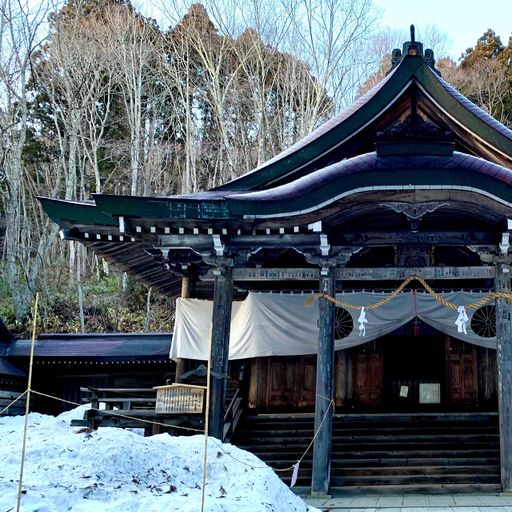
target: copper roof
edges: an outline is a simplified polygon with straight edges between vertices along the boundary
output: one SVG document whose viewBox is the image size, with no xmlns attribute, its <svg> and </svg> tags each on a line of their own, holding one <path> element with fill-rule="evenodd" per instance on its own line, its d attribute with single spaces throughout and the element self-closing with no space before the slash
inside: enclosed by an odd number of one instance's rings
<svg viewBox="0 0 512 512">
<path fill-rule="evenodd" d="M 71 358 L 128 358 L 140 360 L 145 359 L 168 359 L 171 345 L 172 335 L 168 333 L 109 333 L 105 334 L 44 334 L 39 336 L 35 343 L 35 358 L 60 358 L 64 357 Z M 17 340 L 8 347 L 6 357 L 13 358 L 28 357 L 30 354 L 31 340 Z"/>
<path fill-rule="evenodd" d="M 441 156 L 405 156 L 395 157 L 391 156 L 379 157 L 375 151 L 336 163 L 307 175 L 295 181 L 267 190 L 238 193 L 230 196 L 228 200 L 245 202 L 256 201 L 284 201 L 303 197 L 314 192 L 318 188 L 329 185 L 347 176 L 361 174 L 370 170 L 399 172 L 420 169 L 425 171 L 439 169 L 450 171 L 460 171 L 464 170 L 492 177 L 508 185 L 512 185 L 512 170 L 498 165 L 481 158 L 455 151 L 451 157 Z M 367 185 L 371 187 L 372 183 L 368 182 Z"/>
</svg>

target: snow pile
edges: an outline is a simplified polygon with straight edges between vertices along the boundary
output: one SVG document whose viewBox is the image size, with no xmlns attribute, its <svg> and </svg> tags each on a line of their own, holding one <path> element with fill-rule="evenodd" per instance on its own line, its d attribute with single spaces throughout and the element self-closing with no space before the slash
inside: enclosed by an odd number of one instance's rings
<svg viewBox="0 0 512 512">
<path fill-rule="evenodd" d="M 22 510 L 44 512 L 63 511 L 86 512 L 113 511 L 134 512 L 157 512 L 164 511 L 195 512 L 200 511 L 204 436 L 174 437 L 164 434 L 146 438 L 126 430 L 111 428 L 103 428 L 91 433 L 81 433 L 69 427 L 72 417 L 83 417 L 83 407 L 55 417 L 34 413 L 30 414 L 23 484 Z M 289 512 L 315 511 L 287 488 L 269 467 L 253 455 L 234 446 L 210 438 L 205 508 L 209 512 L 260 512 L 264 511 Z M 0 511 L 14 510 L 16 506 L 24 416 L 0 418 Z"/>
</svg>

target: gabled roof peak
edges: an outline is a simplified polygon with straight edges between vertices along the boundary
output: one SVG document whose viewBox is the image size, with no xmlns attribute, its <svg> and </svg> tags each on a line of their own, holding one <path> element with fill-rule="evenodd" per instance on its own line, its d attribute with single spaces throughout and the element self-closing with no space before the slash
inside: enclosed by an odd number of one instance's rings
<svg viewBox="0 0 512 512">
<path fill-rule="evenodd" d="M 398 66 L 405 56 L 409 55 L 412 56 L 419 56 L 423 58 L 425 62 L 433 71 L 439 75 L 442 75 L 435 67 L 435 62 L 434 53 L 432 49 L 423 50 L 423 44 L 415 40 L 415 27 L 411 23 L 410 30 L 410 41 L 404 42 L 402 50 L 397 48 L 392 51 L 391 64 L 391 68 L 388 73 Z"/>
<path fill-rule="evenodd" d="M 417 99 L 414 94 L 411 98 L 410 114 L 403 121 L 399 120 L 394 123 L 385 130 L 376 133 L 376 151 L 378 156 L 401 155 L 428 155 L 449 156 L 453 156 L 454 142 L 453 133 L 445 126 L 439 127 L 420 116 L 417 110 Z"/>
</svg>

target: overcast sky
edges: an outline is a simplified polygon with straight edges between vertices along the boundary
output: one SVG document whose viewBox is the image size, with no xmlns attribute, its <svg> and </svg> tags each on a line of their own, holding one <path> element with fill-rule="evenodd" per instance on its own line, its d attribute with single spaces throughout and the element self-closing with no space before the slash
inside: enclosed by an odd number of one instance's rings
<svg viewBox="0 0 512 512">
<path fill-rule="evenodd" d="M 512 0 L 379 0 L 374 0 L 375 4 L 383 9 L 382 25 L 407 30 L 411 23 L 416 26 L 416 38 L 421 42 L 421 30 L 428 25 L 435 25 L 440 31 L 448 34 L 450 40 L 448 54 L 457 61 L 466 48 L 475 46 L 477 39 L 489 28 L 493 28 L 501 38 L 503 44 L 507 44 L 508 39 L 512 32 Z"/>
</svg>

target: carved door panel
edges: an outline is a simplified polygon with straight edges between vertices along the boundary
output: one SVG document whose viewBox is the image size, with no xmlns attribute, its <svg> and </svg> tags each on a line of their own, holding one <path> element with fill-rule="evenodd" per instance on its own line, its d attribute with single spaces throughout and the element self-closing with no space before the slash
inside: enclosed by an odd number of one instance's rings
<svg viewBox="0 0 512 512">
<path fill-rule="evenodd" d="M 452 403 L 476 403 L 478 396 L 477 365 L 476 348 L 474 345 L 457 340 L 448 338 L 447 343 L 448 383 L 448 389 L 449 401 Z"/>
<path fill-rule="evenodd" d="M 303 359 L 303 377 L 302 381 L 303 383 L 298 403 L 299 407 L 306 407 L 304 408 L 314 407 L 316 390 L 316 356 L 305 356 Z"/>
<path fill-rule="evenodd" d="M 285 360 L 281 358 L 269 358 L 269 370 L 268 375 L 269 377 L 267 391 L 267 406 L 271 407 L 280 408 L 285 406 L 291 402 L 294 403 L 297 401 L 297 395 L 294 384 L 296 380 L 297 364 L 291 364 L 287 365 Z"/>
<path fill-rule="evenodd" d="M 367 405 L 376 405 L 381 403 L 382 399 L 383 377 L 383 361 L 382 354 L 376 350 L 371 350 L 368 346 L 354 353 L 353 365 L 354 363 L 353 374 L 354 378 L 353 387 L 354 398 L 357 403 Z"/>
<path fill-rule="evenodd" d="M 269 358 L 267 389 L 267 407 L 272 408 L 283 408 L 287 409 L 302 408 L 309 408 L 314 406 L 316 382 L 316 360 L 314 356 L 306 356 L 302 357 L 276 358 Z"/>
</svg>

